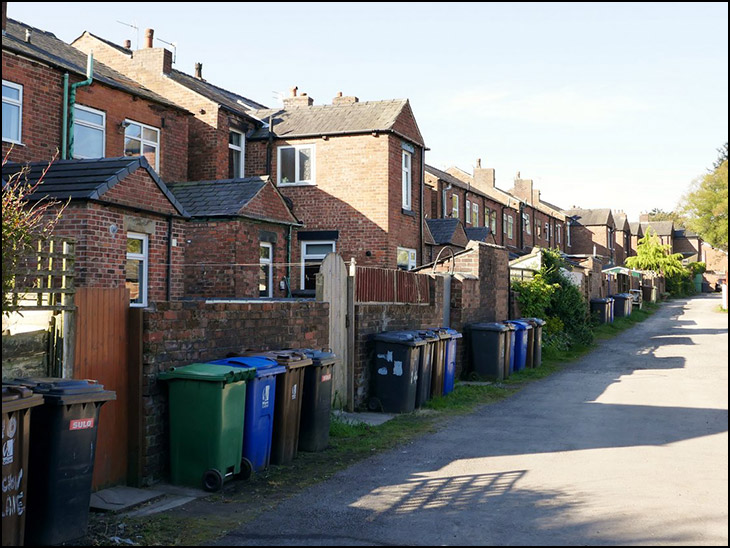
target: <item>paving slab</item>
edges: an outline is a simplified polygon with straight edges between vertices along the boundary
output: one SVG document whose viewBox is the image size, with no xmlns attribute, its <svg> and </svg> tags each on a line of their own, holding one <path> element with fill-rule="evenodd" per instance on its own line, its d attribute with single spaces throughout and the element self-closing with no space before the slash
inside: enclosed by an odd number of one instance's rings
<svg viewBox="0 0 730 548">
<path fill-rule="evenodd" d="M 92 511 L 105 512 L 124 512 L 143 504 L 159 499 L 165 496 L 164 492 L 152 489 L 142 489 L 125 486 L 117 486 L 98 491 L 92 494 L 90 500 L 90 508 Z"/>
</svg>

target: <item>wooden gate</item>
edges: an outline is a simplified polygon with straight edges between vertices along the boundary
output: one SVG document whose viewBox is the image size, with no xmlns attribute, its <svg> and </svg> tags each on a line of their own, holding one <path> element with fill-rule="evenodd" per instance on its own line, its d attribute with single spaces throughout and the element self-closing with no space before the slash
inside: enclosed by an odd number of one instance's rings
<svg viewBox="0 0 730 548">
<path fill-rule="evenodd" d="M 343 408 L 347 406 L 348 394 L 348 381 L 347 368 L 349 363 L 346 320 L 347 314 L 347 268 L 342 258 L 334 253 L 330 253 L 325 258 L 320 268 L 317 287 L 317 300 L 329 303 L 329 345 L 331 350 L 339 358 L 333 374 L 333 406 L 337 408 Z"/>
<path fill-rule="evenodd" d="M 99 416 L 96 457 L 94 467 L 93 490 L 113 485 L 126 484 L 128 461 L 128 411 L 129 407 L 128 346 L 129 293 L 126 288 L 77 288 L 75 299 L 77 314 L 74 378 L 98 380 L 106 389 L 115 391 L 117 398 L 102 405 Z"/>
</svg>

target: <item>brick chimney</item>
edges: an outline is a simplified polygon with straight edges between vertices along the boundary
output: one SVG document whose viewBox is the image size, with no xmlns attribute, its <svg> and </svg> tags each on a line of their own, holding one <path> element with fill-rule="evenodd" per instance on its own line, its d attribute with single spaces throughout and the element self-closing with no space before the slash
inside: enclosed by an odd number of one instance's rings
<svg viewBox="0 0 730 548">
<path fill-rule="evenodd" d="M 313 105 L 314 100 L 305 93 L 297 96 L 298 89 L 296 86 L 290 89 L 291 96 L 283 99 L 283 104 L 285 109 L 293 108 L 306 107 Z"/>
<path fill-rule="evenodd" d="M 514 180 L 514 185 L 511 193 L 518 198 L 525 201 L 532 206 L 534 197 L 533 188 L 533 180 L 529 179 L 521 179 L 519 171 Z"/>
<path fill-rule="evenodd" d="M 649 213 L 641 213 L 639 217 L 639 222 L 649 222 Z"/>
<path fill-rule="evenodd" d="M 3 34 L 4 34 L 6 30 L 7 20 L 7 2 L 2 2 L 2 30 Z"/>
<path fill-rule="evenodd" d="M 334 99 L 333 97 L 332 105 L 353 104 L 359 102 L 359 98 L 354 96 L 343 96 L 341 90 Z"/>
<path fill-rule="evenodd" d="M 129 50 L 130 48 L 131 50 L 131 40 L 125 40 L 124 44 L 124 48 Z"/>
<path fill-rule="evenodd" d="M 164 48 L 153 48 L 154 29 L 146 29 L 145 34 L 145 47 L 141 49 L 134 51 L 132 55 L 132 69 L 139 69 L 158 74 L 170 74 L 172 69 L 172 52 Z"/>
<path fill-rule="evenodd" d="M 477 159 L 476 166 L 473 171 L 473 181 L 472 185 L 478 190 L 486 192 L 490 189 L 495 189 L 495 169 L 491 168 L 481 168 L 481 159 Z"/>
<path fill-rule="evenodd" d="M 196 79 L 203 80 L 202 75 L 202 63 L 197 62 L 199 63 L 195 63 L 195 69 L 194 76 Z"/>
</svg>

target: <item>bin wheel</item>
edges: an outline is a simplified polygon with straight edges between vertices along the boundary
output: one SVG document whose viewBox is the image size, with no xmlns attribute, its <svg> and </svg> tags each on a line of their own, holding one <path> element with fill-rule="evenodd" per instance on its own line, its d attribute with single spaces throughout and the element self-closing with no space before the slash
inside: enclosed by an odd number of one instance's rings
<svg viewBox="0 0 730 548">
<path fill-rule="evenodd" d="M 371 397 L 368 401 L 368 409 L 373 412 L 378 411 L 382 411 L 382 405 L 378 397 Z"/>
<path fill-rule="evenodd" d="M 247 458 L 243 457 L 241 461 L 241 468 L 240 475 L 241 479 L 248 480 L 251 476 L 253 472 L 253 465 L 251 461 Z"/>
<path fill-rule="evenodd" d="M 222 487 L 224 482 L 224 478 L 222 474 L 219 470 L 215 469 L 210 469 L 204 473 L 203 478 L 203 486 L 206 491 L 214 492 L 219 491 Z"/>
</svg>

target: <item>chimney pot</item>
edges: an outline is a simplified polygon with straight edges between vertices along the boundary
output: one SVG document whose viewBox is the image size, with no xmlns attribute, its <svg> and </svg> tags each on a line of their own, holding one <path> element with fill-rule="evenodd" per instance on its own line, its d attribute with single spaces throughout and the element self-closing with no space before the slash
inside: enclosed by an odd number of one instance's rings
<svg viewBox="0 0 730 548">
<path fill-rule="evenodd" d="M 295 87 L 291 88 L 290 93 L 291 91 L 291 97 L 295 97 L 297 96 L 297 92 L 298 88 L 296 85 Z"/>
<path fill-rule="evenodd" d="M 476 164 L 477 169 L 481 169 L 481 159 L 479 159 L 481 158 L 477 159 Z"/>
<path fill-rule="evenodd" d="M 131 49 L 131 40 L 125 40 L 124 44 L 124 48 L 127 49 Z"/>
<path fill-rule="evenodd" d="M 145 33 L 146 41 L 146 48 L 153 48 L 154 29 L 146 29 Z"/>
<path fill-rule="evenodd" d="M 197 62 L 199 63 L 195 63 L 195 78 L 203 80 L 202 79 L 202 63 Z"/>
<path fill-rule="evenodd" d="M 31 37 L 32 33 L 30 29 L 26 29 L 25 36 L 25 40 L 27 43 L 31 43 Z"/>
<path fill-rule="evenodd" d="M 340 90 L 337 94 L 337 97 L 341 97 L 343 96 L 343 92 L 341 91 Z"/>
</svg>

